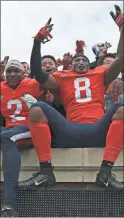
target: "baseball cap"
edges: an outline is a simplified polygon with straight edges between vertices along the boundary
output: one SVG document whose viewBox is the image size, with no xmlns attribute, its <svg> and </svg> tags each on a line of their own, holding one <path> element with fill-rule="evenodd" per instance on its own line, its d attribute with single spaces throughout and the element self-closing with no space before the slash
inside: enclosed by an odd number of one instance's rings
<svg viewBox="0 0 124 218">
<path fill-rule="evenodd" d="M 20 64 L 22 63 L 17 60 L 12 60 L 8 61 L 8 63 L 6 65 L 5 70 L 6 72 L 9 68 L 14 67 L 18 69 L 23 71 L 24 69 L 22 64 Z"/>
</svg>

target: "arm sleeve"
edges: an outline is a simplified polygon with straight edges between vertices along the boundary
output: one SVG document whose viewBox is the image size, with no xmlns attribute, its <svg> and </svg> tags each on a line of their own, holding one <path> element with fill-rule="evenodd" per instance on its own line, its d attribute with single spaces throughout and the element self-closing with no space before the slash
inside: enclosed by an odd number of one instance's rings
<svg viewBox="0 0 124 218">
<path fill-rule="evenodd" d="M 32 79 L 34 77 L 40 84 L 44 84 L 48 79 L 49 78 L 49 74 L 43 71 L 41 67 L 41 51 L 40 53 L 41 46 L 41 42 L 40 42 L 35 39 L 34 38 L 34 43 L 31 55 L 30 63 L 31 71 L 31 75 Z"/>
</svg>

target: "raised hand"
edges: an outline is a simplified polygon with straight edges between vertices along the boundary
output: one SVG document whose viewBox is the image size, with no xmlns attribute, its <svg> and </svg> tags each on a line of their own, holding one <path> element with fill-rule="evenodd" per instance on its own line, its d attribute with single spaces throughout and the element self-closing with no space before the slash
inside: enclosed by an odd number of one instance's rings
<svg viewBox="0 0 124 218">
<path fill-rule="evenodd" d="M 72 61 L 72 55 L 68 52 L 69 53 L 65 53 L 63 56 L 63 57 L 62 61 L 60 58 L 56 60 L 57 66 L 57 67 L 62 66 L 63 66 L 63 70 L 65 70 L 69 69 Z"/>
<path fill-rule="evenodd" d="M 70 64 L 71 66 L 72 59 L 72 55 L 68 52 L 69 53 L 65 53 L 63 56 L 62 65 L 63 65 L 63 69 L 66 69 L 64 70 L 69 69 Z"/>
<path fill-rule="evenodd" d="M 54 24 L 51 24 L 51 22 L 52 18 L 49 18 L 49 19 L 45 25 L 45 26 L 41 28 L 38 32 L 33 38 L 34 38 L 43 43 L 44 44 L 52 39 L 53 37 L 50 33 L 52 30 L 52 28 Z"/>
<path fill-rule="evenodd" d="M 83 49 L 85 45 L 85 42 L 81 40 L 77 40 L 76 43 L 76 51 L 77 55 L 79 53 L 84 53 L 84 49 Z"/>
<path fill-rule="evenodd" d="M 124 12 L 123 14 L 119 6 L 118 5 L 114 5 L 115 9 L 115 14 L 112 10 L 110 13 L 111 16 L 117 25 L 118 25 L 119 29 L 121 29 L 124 23 Z"/>
<path fill-rule="evenodd" d="M 63 64 L 61 59 L 59 57 L 56 61 L 57 67 L 64 65 Z"/>
<path fill-rule="evenodd" d="M 98 43 L 93 46 L 92 49 L 94 53 L 97 57 L 100 57 L 106 54 L 108 49 L 109 48 L 113 46 L 109 43 L 107 42 L 103 43 Z"/>
</svg>

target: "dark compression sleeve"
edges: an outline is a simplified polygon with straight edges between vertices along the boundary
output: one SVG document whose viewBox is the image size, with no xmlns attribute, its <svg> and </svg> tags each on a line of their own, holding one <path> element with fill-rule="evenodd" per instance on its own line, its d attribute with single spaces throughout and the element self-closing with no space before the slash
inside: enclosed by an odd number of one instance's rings
<svg viewBox="0 0 124 218">
<path fill-rule="evenodd" d="M 49 78 L 49 74 L 43 71 L 41 67 L 41 51 L 40 53 L 41 46 L 41 42 L 40 42 L 35 39 L 34 38 L 34 43 L 31 55 L 30 65 L 31 69 L 31 77 L 34 77 L 40 84 L 44 84 L 48 79 Z"/>
</svg>

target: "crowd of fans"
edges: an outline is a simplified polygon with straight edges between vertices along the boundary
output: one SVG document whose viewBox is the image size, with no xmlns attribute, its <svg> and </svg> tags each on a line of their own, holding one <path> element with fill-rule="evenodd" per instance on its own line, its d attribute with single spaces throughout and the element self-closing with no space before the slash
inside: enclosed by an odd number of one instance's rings
<svg viewBox="0 0 124 218">
<path fill-rule="evenodd" d="M 1 148 L 3 156 L 4 192 L 4 202 L 2 208 L 2 216 L 16 216 L 18 215 L 15 209 L 16 199 L 16 190 L 17 186 L 23 188 L 28 188 L 36 186 L 53 186 L 56 182 L 51 161 L 51 154 L 50 147 L 97 147 L 106 145 L 103 160 L 101 166 L 100 171 L 97 175 L 96 181 L 97 185 L 105 187 L 110 187 L 118 189 L 123 189 L 123 185 L 111 173 L 112 168 L 123 146 L 123 98 L 124 82 L 123 49 L 123 29 L 124 15 L 118 6 L 115 6 L 116 14 L 111 12 L 112 17 L 119 28 L 120 32 L 120 37 L 116 53 L 108 53 L 109 48 L 112 46 L 109 42 L 95 44 L 91 49 L 95 55 L 95 61 L 91 63 L 85 55 L 85 42 L 81 40 L 76 40 L 76 47 L 74 56 L 69 52 L 65 53 L 62 58 L 56 60 L 52 55 L 41 56 L 40 52 L 41 48 L 41 43 L 46 43 L 52 39 L 51 33 L 53 26 L 50 18 L 45 26 L 41 28 L 34 38 L 34 42 L 31 55 L 30 66 L 26 61 L 21 62 L 17 60 L 10 60 L 7 55 L 0 64 L 1 98 Z M 36 150 L 40 166 L 40 170 L 37 174 L 25 181 L 18 183 L 18 179 L 21 163 L 19 150 L 22 146 L 28 148 L 34 146 Z M 75 87 L 71 86 L 73 80 Z M 85 137 L 91 138 L 92 142 Z M 91 91 L 89 80 L 91 80 Z M 74 101 L 74 92 L 76 99 L 74 103 Z M 112 135 L 116 133 L 114 137 L 112 140 Z M 72 138 L 73 130 L 75 135 Z M 72 140 L 69 139 L 69 133 Z M 92 95 L 95 99 L 93 102 Z M 77 109 L 80 109 L 80 114 Z M 59 71 L 60 66 L 62 70 Z"/>
</svg>

